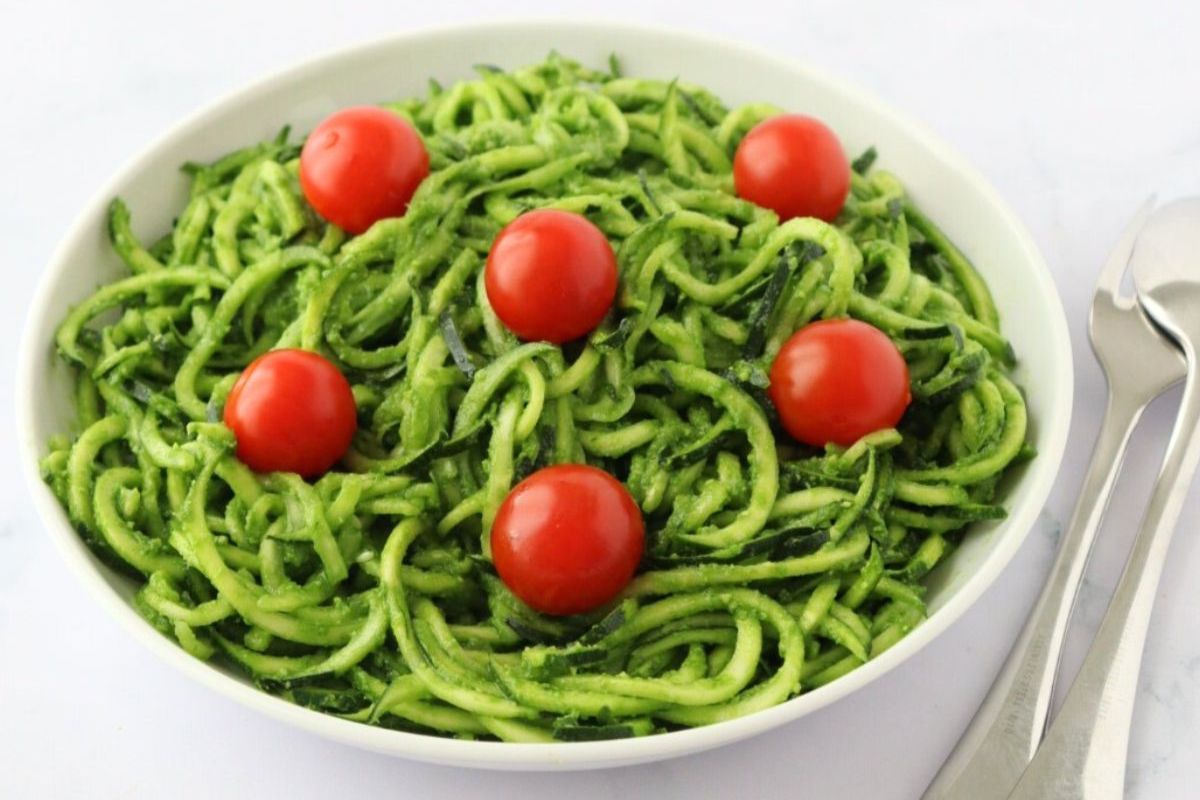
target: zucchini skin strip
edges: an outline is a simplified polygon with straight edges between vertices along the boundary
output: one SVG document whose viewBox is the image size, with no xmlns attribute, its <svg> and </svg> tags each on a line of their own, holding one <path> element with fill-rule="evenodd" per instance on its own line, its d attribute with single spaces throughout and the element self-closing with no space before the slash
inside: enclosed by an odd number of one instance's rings
<svg viewBox="0 0 1200 800">
<path fill-rule="evenodd" d="M 75 373 L 76 429 L 50 441 L 41 472 L 96 555 L 135 581 L 134 607 L 190 654 L 240 669 L 263 689 L 304 706 L 359 722 L 434 735 L 545 743 L 639 736 L 727 720 L 775 705 L 841 677 L 894 645 L 925 618 L 924 581 L 978 522 L 1004 518 L 1003 487 L 1011 467 L 1030 456 L 1026 399 L 1010 376 L 1015 360 L 989 289 L 967 257 L 869 153 L 855 162 L 850 195 L 837 220 L 786 219 L 735 196 L 730 164 L 739 142 L 754 125 L 781 110 L 761 102 L 731 109 L 701 86 L 601 72 L 554 53 L 542 62 L 510 71 L 480 64 L 477 77 L 384 106 L 413 123 L 429 151 L 431 170 L 405 212 L 354 237 L 319 219 L 299 183 L 299 145 L 287 131 L 209 163 L 185 165 L 192 191 L 167 234 L 150 245 L 135 235 L 131 210 L 119 197 L 110 205 L 106 233 L 128 274 L 103 285 L 67 313 L 54 340 L 58 355 Z M 639 572 L 610 607 L 570 618 L 538 615 L 507 590 L 490 563 L 491 523 L 511 487 L 538 468 L 588 462 L 622 479 L 643 512 L 648 540 Z M 894 342 L 908 364 L 914 401 L 896 428 L 874 432 L 848 447 L 806 448 L 781 435 L 766 391 L 773 357 L 796 330 L 815 320 L 848 317 L 874 325 Z M 536 207 L 582 213 L 607 236 L 618 258 L 619 287 L 612 311 L 594 332 L 567 346 L 517 340 L 490 308 L 483 276 L 491 241 L 516 216 Z M 240 371 L 262 353 L 285 346 L 319 351 L 338 365 L 352 385 L 359 416 L 357 437 L 339 465 L 320 478 L 254 473 L 236 459 L 234 436 L 219 420 Z"/>
</svg>

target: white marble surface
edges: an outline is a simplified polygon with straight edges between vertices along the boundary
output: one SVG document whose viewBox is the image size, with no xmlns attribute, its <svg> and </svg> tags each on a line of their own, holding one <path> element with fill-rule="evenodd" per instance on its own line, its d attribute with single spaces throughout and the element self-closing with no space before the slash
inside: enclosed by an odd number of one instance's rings
<svg viewBox="0 0 1200 800">
<path fill-rule="evenodd" d="M 1055 527 L 1043 524 L 980 603 L 938 641 L 870 688 L 784 729 L 721 751 L 651 766 L 574 775 L 490 774 L 425 766 L 355 751 L 285 728 L 191 684 L 147 654 L 92 605 L 53 552 L 30 508 L 11 456 L 11 422 L 0 426 L 0 794 L 12 798 L 302 797 L 683 798 L 776 796 L 910 798 L 919 794 L 979 702 L 1049 567 Z M 1101 412 L 1103 381 L 1087 347 L 1084 324 L 1092 280 L 1121 223 L 1151 190 L 1166 196 L 1200 192 L 1200 5 L 1193 3 L 997 3 L 961 2 L 773 3 L 748 1 L 680 12 L 664 0 L 609 0 L 577 10 L 722 33 L 801 58 L 851 79 L 929 125 L 978 165 L 1027 223 L 1051 264 L 1072 325 L 1079 379 L 1070 448 L 1047 514 L 1061 520 L 1067 515 Z M 0 29 L 2 207 L 0 226 L 6 289 L 0 296 L 0 417 L 11 420 L 14 346 L 27 300 L 54 244 L 83 202 L 109 174 L 185 113 L 254 77 L 319 52 L 396 30 L 491 15 L 569 15 L 570 4 L 561 2 L 332 4 L 300 0 L 268 5 L 224 0 L 201 4 L 124 0 L 99 3 L 43 1 L 6 6 Z M 1160 800 L 1195 797 L 1200 774 L 1200 628 L 1194 581 L 1200 570 L 1200 493 L 1193 491 L 1173 548 L 1150 634 L 1133 729 L 1127 796 Z M 1172 395 L 1154 406 L 1141 431 L 1088 578 L 1067 660 L 1073 670 L 1120 569 L 1178 399 Z"/>
</svg>

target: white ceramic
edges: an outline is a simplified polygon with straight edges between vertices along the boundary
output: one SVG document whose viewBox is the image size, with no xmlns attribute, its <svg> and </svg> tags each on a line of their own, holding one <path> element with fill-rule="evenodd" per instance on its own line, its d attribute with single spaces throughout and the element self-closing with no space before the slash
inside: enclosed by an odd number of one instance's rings
<svg viewBox="0 0 1200 800">
<path fill-rule="evenodd" d="M 1050 275 L 1029 234 L 995 192 L 962 158 L 921 128 L 860 91 L 795 62 L 724 41 L 666 30 L 604 23 L 516 22 L 465 26 L 405 34 L 322 57 L 284 71 L 225 98 L 181 123 L 118 173 L 97 195 L 74 223 L 47 268 L 30 311 L 21 350 L 16 399 L 19 448 L 32 496 L 45 526 L 74 573 L 137 640 L 191 678 L 258 711 L 328 738 L 389 754 L 443 764 L 515 770 L 559 770 L 597 768 L 663 759 L 731 743 L 795 720 L 878 679 L 938 636 L 980 596 L 1015 553 L 1041 510 L 1059 466 L 1069 426 L 1073 382 L 1070 346 L 1063 310 Z M 931 616 L 899 644 L 847 676 L 779 706 L 727 723 L 639 739 L 550 745 L 460 741 L 369 727 L 304 709 L 259 691 L 239 676 L 192 658 L 140 618 L 129 604 L 133 585 L 97 562 L 69 525 L 66 515 L 39 477 L 37 463 L 49 435 L 69 431 L 72 414 L 68 374 L 52 353 L 53 332 L 69 307 L 123 271 L 105 236 L 105 206 L 118 194 L 129 202 L 141 237 L 151 241 L 166 230 L 187 194 L 178 166 L 186 160 L 203 160 L 275 134 L 285 122 L 304 132 L 337 107 L 420 94 L 431 75 L 444 83 L 469 76 L 471 64 L 484 62 L 513 67 L 540 60 L 551 48 L 598 67 L 615 51 L 627 75 L 684 78 L 712 89 L 730 105 L 758 100 L 817 115 L 833 127 L 852 156 L 871 144 L 879 148 L 881 166 L 898 174 L 918 203 L 974 261 L 994 292 L 1006 330 L 1021 360 L 1016 378 L 1027 390 L 1034 442 L 1039 454 L 1011 484 L 1005 498 L 1010 517 L 998 524 L 980 525 L 932 577 L 928 597 Z"/>
</svg>

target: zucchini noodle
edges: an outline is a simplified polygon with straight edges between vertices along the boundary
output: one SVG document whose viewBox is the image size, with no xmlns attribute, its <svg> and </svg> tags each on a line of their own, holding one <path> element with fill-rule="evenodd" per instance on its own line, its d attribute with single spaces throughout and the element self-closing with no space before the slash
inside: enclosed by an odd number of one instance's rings
<svg viewBox="0 0 1200 800">
<path fill-rule="evenodd" d="M 315 216 L 297 179 L 299 146 L 284 133 L 208 164 L 188 164 L 192 192 L 169 234 L 147 247 L 138 240 L 123 201 L 110 206 L 109 237 L 130 274 L 100 288 L 71 311 L 58 330 L 57 350 L 77 372 L 78 432 L 52 440 L 42 470 L 82 537 L 109 565 L 135 578 L 137 610 L 190 654 L 240 668 L 262 688 L 298 704 L 369 724 L 456 737 L 532 742 L 640 735 L 737 718 L 833 681 L 894 645 L 925 617 L 923 579 L 977 520 L 1002 518 L 997 486 L 1013 464 L 1030 456 L 1023 396 L 1007 375 L 1014 359 L 986 285 L 960 251 L 912 204 L 896 177 L 872 168 L 873 150 L 855 162 L 850 198 L 835 225 L 809 218 L 787 221 L 734 195 L 730 159 L 745 131 L 778 109 L 758 103 L 731 110 L 701 87 L 596 71 L 555 55 L 512 73 L 481 65 L 478 78 L 386 106 L 419 128 L 433 166 L 404 217 L 382 220 L 354 239 Z M 489 562 L 489 527 L 509 489 L 537 468 L 563 462 L 596 464 L 622 480 L 644 513 L 648 537 L 644 563 L 617 603 L 593 614 L 553 619 L 530 610 L 505 588 Z M 809 449 L 782 435 L 765 392 L 770 361 L 793 331 L 815 319 L 848 316 L 866 321 L 891 337 L 909 364 L 913 403 L 897 429 L 874 432 L 848 448 Z M 482 279 L 485 256 L 500 227 L 534 207 L 583 213 L 605 233 L 618 255 L 621 288 L 611 314 L 585 341 L 558 346 L 516 341 L 490 309 Z M 281 346 L 319 350 L 334 361 L 352 383 L 360 429 L 340 466 L 311 483 L 290 474 L 255 475 L 235 458 L 233 434 L 218 421 L 233 381 L 255 357 Z"/>
</svg>

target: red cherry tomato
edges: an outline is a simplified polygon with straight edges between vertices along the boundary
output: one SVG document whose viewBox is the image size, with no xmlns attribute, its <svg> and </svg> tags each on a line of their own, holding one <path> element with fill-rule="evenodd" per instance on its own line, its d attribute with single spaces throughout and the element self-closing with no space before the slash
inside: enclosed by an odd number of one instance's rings
<svg viewBox="0 0 1200 800">
<path fill-rule="evenodd" d="M 319 215 L 352 234 L 362 233 L 379 219 L 402 216 L 418 186 L 429 173 L 429 157 L 419 134 L 410 123 L 393 112 L 377 107 L 352 107 L 334 113 L 319 124 L 305 142 L 300 159 L 300 182 L 306 198 Z"/>
<path fill-rule="evenodd" d="M 495 239 L 488 256 L 485 271 L 485 285 L 490 304 L 501 321 L 520 338 L 529 341 L 546 341 L 559 344 L 584 336 L 599 324 L 612 304 L 617 288 L 617 262 L 612 247 L 599 229 L 581 215 L 553 209 L 539 209 L 522 214 L 504 228 Z"/>
<path fill-rule="evenodd" d="M 866 323 L 849 318 L 816 322 L 802 328 L 783 345 L 771 368 L 769 394 L 785 429 L 799 441 L 816 446 L 832 443 L 848 446 L 872 431 L 895 426 L 911 401 L 907 364 L 895 344 L 881 331 Z"/>
<path fill-rule="evenodd" d="M 605 471 L 585 465 L 559 465 L 541 469 L 516 486 L 501 505 L 491 531 L 492 559 L 502 580 L 525 604 L 545 614 L 564 615 L 586 612 L 610 602 L 630 580 L 640 560 L 644 545 L 644 525 L 639 508 L 623 485 Z"/>
<path fill-rule="evenodd" d="M 333 364 L 318 354 L 303 350 L 283 349 L 269 352 L 254 360 L 242 373 L 228 396 L 224 411 L 224 422 L 236 434 L 238 458 L 257 472 L 283 471 L 294 472 L 306 477 L 316 476 L 328 470 L 346 452 L 357 426 L 355 402 L 348 381 Z"/>
<path fill-rule="evenodd" d="M 766 119 L 751 129 L 738 146 L 734 160 L 734 179 L 737 194 L 744 199 L 776 212 L 782 221 L 797 217 L 815 217 L 832 222 L 844 206 L 850 184 L 850 167 L 839 140 L 829 128 L 817 119 L 799 114 L 787 114 Z"/>
</svg>

